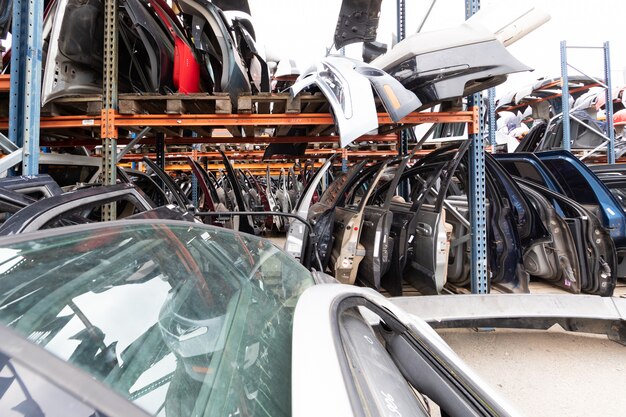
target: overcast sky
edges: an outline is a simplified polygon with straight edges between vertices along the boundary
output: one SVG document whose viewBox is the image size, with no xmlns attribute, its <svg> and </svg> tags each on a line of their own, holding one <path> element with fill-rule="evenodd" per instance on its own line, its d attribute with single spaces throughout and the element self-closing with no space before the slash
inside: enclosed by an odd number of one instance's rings
<svg viewBox="0 0 626 417">
<path fill-rule="evenodd" d="M 626 0 L 547 0 L 536 3 L 551 16 L 551 20 L 535 31 L 508 48 L 513 55 L 527 65 L 535 69 L 532 73 L 510 75 L 509 81 L 497 89 L 498 95 L 525 85 L 542 76 L 560 77 L 559 42 L 565 39 L 569 45 L 601 46 L 605 40 L 610 42 L 611 54 L 612 81 L 614 86 L 624 84 L 624 73 L 626 69 L 626 41 L 623 34 L 623 23 L 626 16 Z M 270 54 L 297 57 L 303 66 L 324 56 L 325 48 L 331 46 L 341 0 L 250 0 L 253 16 L 260 36 Z M 464 0 L 438 0 L 427 22 L 422 31 L 430 31 L 461 24 L 464 19 Z M 602 50 L 568 50 L 568 62 L 588 74 L 603 78 L 603 59 Z M 396 0 L 383 0 L 380 25 L 378 35 L 380 41 L 389 42 L 396 27 Z M 414 33 L 426 12 L 431 0 L 407 0 L 407 34 Z M 526 4 L 531 3 L 526 0 L 481 0 L 481 8 L 499 7 L 508 8 L 518 5 L 522 1 Z M 360 55 L 360 45 L 348 49 L 350 55 Z M 576 70 L 570 69 L 569 74 L 577 74 Z"/>
</svg>

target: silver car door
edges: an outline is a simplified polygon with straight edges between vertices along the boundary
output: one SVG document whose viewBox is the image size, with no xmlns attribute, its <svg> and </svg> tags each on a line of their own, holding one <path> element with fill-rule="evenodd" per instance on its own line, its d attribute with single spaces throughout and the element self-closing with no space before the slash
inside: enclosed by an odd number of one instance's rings
<svg viewBox="0 0 626 417">
<path fill-rule="evenodd" d="M 317 188 L 322 179 L 332 164 L 335 155 L 334 155 L 326 161 L 315 174 L 311 180 L 307 185 L 295 207 L 293 213 L 301 217 L 306 219 L 310 207 Z M 300 261 L 303 256 L 303 251 L 306 246 L 307 239 L 305 227 L 303 223 L 297 220 L 293 220 L 290 224 L 286 237 L 286 241 L 284 247 L 285 251 Z"/>
<path fill-rule="evenodd" d="M 352 284 L 355 282 L 359 264 L 365 255 L 365 247 L 359 243 L 365 207 L 374 189 L 382 177 L 385 170 L 390 161 L 385 161 L 381 166 L 376 173 L 369 187 L 356 208 L 348 207 L 336 207 L 334 230 L 333 233 L 335 240 L 331 254 L 331 267 L 334 272 L 335 278 L 341 282 Z"/>
</svg>

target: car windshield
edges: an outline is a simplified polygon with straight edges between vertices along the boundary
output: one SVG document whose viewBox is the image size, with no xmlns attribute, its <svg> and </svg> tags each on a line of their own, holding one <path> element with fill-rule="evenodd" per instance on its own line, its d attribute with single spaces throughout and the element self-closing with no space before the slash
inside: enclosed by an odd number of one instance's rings
<svg viewBox="0 0 626 417">
<path fill-rule="evenodd" d="M 314 282 L 306 269 L 266 240 L 218 228 L 196 224 L 127 222 L 80 226 L 72 231 L 68 228 L 4 241 L 0 250 L 0 321 L 61 358 L 79 367 L 152 414 L 160 416 L 239 415 L 291 415 L 291 345 L 293 312 L 299 295 Z"/>
</svg>

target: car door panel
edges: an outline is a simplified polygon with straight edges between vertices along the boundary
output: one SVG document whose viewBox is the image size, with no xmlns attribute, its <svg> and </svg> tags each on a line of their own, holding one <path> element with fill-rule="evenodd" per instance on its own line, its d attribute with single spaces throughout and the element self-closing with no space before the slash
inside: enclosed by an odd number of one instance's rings
<svg viewBox="0 0 626 417">
<path fill-rule="evenodd" d="M 582 284 L 582 279 L 576 243 L 573 237 L 568 223 L 558 215 L 548 199 L 526 186 L 524 191 L 531 201 L 535 204 L 544 224 L 549 225 L 550 231 L 550 237 L 527 248 L 524 254 L 524 266 L 531 275 L 548 281 L 572 293 L 580 293 Z"/>
<path fill-rule="evenodd" d="M 381 289 L 381 277 L 386 273 L 389 268 L 391 257 L 393 251 L 394 239 L 390 234 L 393 218 L 393 214 L 388 208 L 371 206 L 366 206 L 363 215 L 363 221 L 360 240 L 365 249 L 365 255 L 359 266 L 358 279 L 367 285 L 377 289 Z"/>
<path fill-rule="evenodd" d="M 366 161 L 362 161 L 355 165 L 346 173 L 340 176 L 331 184 L 318 202 L 312 205 L 308 212 L 307 219 L 313 226 L 315 235 L 318 237 L 318 254 L 324 268 L 327 267 L 330 261 L 331 253 L 335 243 L 335 237 L 333 233 L 335 225 L 336 209 L 339 200 L 343 200 L 344 195 L 355 179 L 362 171 Z M 306 254 L 312 254 L 312 251 L 307 248 L 311 245 L 307 245 Z M 305 262 L 310 262 L 310 259 L 305 258 Z"/>
<path fill-rule="evenodd" d="M 612 295 L 616 284 L 617 260 L 615 245 L 610 236 L 610 232 L 604 228 L 600 220 L 582 205 L 573 200 L 531 182 L 519 179 L 520 183 L 531 188 L 550 200 L 558 200 L 561 207 L 564 212 L 563 219 L 568 225 L 571 234 L 576 244 L 576 252 L 581 271 L 580 284 L 581 292 L 606 296 Z"/>
<path fill-rule="evenodd" d="M 335 240 L 331 254 L 331 261 L 334 266 L 335 278 L 342 282 L 351 284 L 355 282 L 360 263 L 366 253 L 365 248 L 360 242 L 364 211 L 369 199 L 383 175 L 390 161 L 386 161 L 378 167 L 374 166 L 361 175 L 352 187 L 353 199 L 357 189 L 367 183 L 366 191 L 357 205 L 336 208 L 334 231 Z M 357 201 L 351 201 L 354 205 Z"/>
<path fill-rule="evenodd" d="M 313 199 L 319 184 L 330 168 L 334 160 L 334 155 L 319 168 L 311 180 L 307 184 L 294 208 L 294 213 L 299 216 L 306 219 L 309 209 L 313 203 Z M 303 251 L 306 247 L 308 238 L 304 224 L 297 220 L 293 220 L 290 224 L 287 233 L 284 249 L 298 260 L 304 259 Z"/>
</svg>

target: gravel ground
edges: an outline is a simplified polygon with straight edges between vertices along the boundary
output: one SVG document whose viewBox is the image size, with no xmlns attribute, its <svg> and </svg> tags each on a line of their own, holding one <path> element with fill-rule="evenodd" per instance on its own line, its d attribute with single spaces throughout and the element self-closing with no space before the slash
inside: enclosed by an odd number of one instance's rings
<svg viewBox="0 0 626 417">
<path fill-rule="evenodd" d="M 626 346 L 610 341 L 605 336 L 567 333 L 559 328 L 548 331 L 502 330 L 478 332 L 470 329 L 440 330 L 440 334 L 459 356 L 524 415 L 536 417 L 561 416 L 573 417 L 604 416 L 626 417 Z"/>
</svg>

